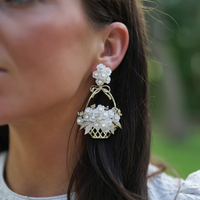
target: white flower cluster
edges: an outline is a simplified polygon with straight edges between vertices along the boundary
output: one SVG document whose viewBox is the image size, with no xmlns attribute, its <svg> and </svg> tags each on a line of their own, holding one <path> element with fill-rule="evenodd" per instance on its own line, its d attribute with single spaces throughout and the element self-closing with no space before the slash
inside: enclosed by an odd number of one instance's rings
<svg viewBox="0 0 200 200">
<path fill-rule="evenodd" d="M 86 108 L 84 112 L 78 113 L 79 117 L 77 119 L 77 123 L 82 127 L 79 129 L 85 128 L 85 134 L 89 133 L 91 129 L 91 128 L 95 128 L 97 130 L 101 129 L 102 131 L 102 132 L 106 133 L 110 132 L 114 134 L 115 128 L 115 126 L 117 126 L 121 128 L 121 125 L 119 121 L 120 119 L 121 112 L 120 110 L 115 108 L 109 109 L 102 105 L 98 105 L 95 109 L 95 105 Z"/>
<path fill-rule="evenodd" d="M 92 76 L 96 79 L 96 83 L 98 86 L 102 86 L 104 83 L 109 84 L 111 80 L 110 76 L 112 72 L 111 69 L 102 64 L 98 64 L 100 65 L 97 65 L 97 70 L 93 72 Z"/>
</svg>

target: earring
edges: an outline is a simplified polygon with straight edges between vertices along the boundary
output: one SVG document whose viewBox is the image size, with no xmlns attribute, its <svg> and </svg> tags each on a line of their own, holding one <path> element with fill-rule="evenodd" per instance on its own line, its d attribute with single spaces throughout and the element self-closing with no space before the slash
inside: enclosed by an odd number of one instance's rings
<svg viewBox="0 0 200 200">
<path fill-rule="evenodd" d="M 84 128 L 85 129 L 85 133 L 83 134 L 90 134 L 92 138 L 97 139 L 105 139 L 110 137 L 118 127 L 122 129 L 120 122 L 119 123 L 120 118 L 122 115 L 120 109 L 117 108 L 116 105 L 115 101 L 111 93 L 111 90 L 109 86 L 103 84 L 109 84 L 111 80 L 110 76 L 112 72 L 111 69 L 102 64 L 98 64 L 100 65 L 97 65 L 97 70 L 93 72 L 92 76 L 96 79 L 96 85 L 90 86 L 90 90 L 92 93 L 87 103 L 84 111 L 78 113 L 77 123 L 81 126 L 80 130 Z M 88 107 L 90 101 L 93 97 L 101 91 L 104 92 L 104 93 L 109 99 L 113 101 L 114 107 L 110 109 L 109 108 L 108 106 L 106 107 L 102 105 L 98 105 L 96 106 L 95 104 Z"/>
</svg>

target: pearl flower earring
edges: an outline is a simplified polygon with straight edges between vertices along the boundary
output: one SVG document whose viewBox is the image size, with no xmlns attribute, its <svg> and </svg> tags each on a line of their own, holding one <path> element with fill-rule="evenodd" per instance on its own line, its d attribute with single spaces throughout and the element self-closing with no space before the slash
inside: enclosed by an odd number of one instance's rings
<svg viewBox="0 0 200 200">
<path fill-rule="evenodd" d="M 80 130 L 84 128 L 85 130 L 85 134 L 90 134 L 92 138 L 97 139 L 105 139 L 110 137 L 118 127 L 122 129 L 120 122 L 120 118 L 122 115 L 120 109 L 117 108 L 116 105 L 115 101 L 111 93 L 110 94 L 111 90 L 109 86 L 103 84 L 109 84 L 111 80 L 110 76 L 112 72 L 111 69 L 102 64 L 97 65 L 97 70 L 93 72 L 92 76 L 97 80 L 95 81 L 97 85 L 91 86 L 90 90 L 92 93 L 87 103 L 85 110 L 81 112 L 78 112 L 78 116 L 77 121 L 78 125 L 81 125 Z M 106 107 L 102 105 L 92 105 L 88 107 L 90 101 L 93 97 L 101 91 L 103 91 L 106 96 L 111 100 L 113 101 L 114 107 L 110 109 L 109 108 L 108 106 Z"/>
</svg>

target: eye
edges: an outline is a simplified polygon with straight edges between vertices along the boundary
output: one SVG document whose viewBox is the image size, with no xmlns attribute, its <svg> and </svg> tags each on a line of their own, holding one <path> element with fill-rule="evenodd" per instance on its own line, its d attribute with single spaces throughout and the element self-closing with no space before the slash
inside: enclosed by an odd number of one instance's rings
<svg viewBox="0 0 200 200">
<path fill-rule="evenodd" d="M 30 4 L 34 2 L 34 1 L 38 1 L 36 0 L 3 0 L 3 3 L 14 6 L 21 6 Z"/>
</svg>

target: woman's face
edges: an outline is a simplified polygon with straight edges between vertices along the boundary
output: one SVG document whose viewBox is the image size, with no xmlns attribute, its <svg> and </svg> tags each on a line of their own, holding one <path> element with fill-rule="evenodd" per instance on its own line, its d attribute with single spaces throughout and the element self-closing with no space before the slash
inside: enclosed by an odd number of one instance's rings
<svg viewBox="0 0 200 200">
<path fill-rule="evenodd" d="M 91 67 L 94 63 L 98 40 L 98 36 L 91 27 L 86 18 L 86 15 L 79 0 L 5 0 L 0 0 L 0 93 L 0 124 L 6 124 L 10 122 L 36 114 L 54 107 L 60 104 L 70 102 L 82 85 L 86 84 L 91 72 Z"/>
</svg>

